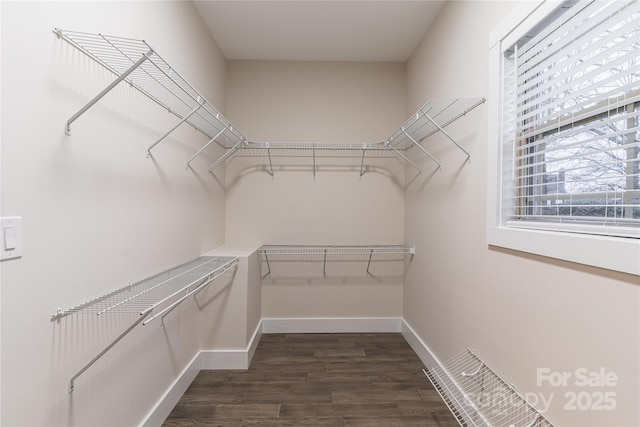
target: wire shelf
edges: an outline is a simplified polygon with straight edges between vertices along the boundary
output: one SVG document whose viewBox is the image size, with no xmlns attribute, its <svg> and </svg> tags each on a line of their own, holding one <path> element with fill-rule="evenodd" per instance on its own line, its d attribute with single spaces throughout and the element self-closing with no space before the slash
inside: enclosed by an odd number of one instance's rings
<svg viewBox="0 0 640 427">
<path fill-rule="evenodd" d="M 343 261 L 350 262 L 367 262 L 366 274 L 370 274 L 370 267 L 373 262 L 395 262 L 404 261 L 406 255 L 415 255 L 415 248 L 401 245 L 262 245 L 258 251 L 267 265 L 268 270 L 267 275 L 271 274 L 271 262 L 323 262 L 323 273 L 326 275 L 326 263 L 331 262 Z"/>
<path fill-rule="evenodd" d="M 54 314 L 54 318 L 62 317 L 71 314 L 94 314 L 99 315 L 110 312 L 123 312 L 144 314 L 152 310 L 173 297 L 187 290 L 193 286 L 215 275 L 221 271 L 225 271 L 237 262 L 237 258 L 227 257 L 201 257 L 199 258 L 148 277 L 99 297 L 65 310 L 60 310 Z"/>
<path fill-rule="evenodd" d="M 321 255 L 327 254 L 331 255 L 342 256 L 368 255 L 372 253 L 376 255 L 396 255 L 415 254 L 415 248 L 401 245 L 263 245 L 259 250 L 260 254 L 271 256 L 285 256 L 289 257 Z"/>
<path fill-rule="evenodd" d="M 211 172 L 231 158 L 238 156 L 268 158 L 270 174 L 273 178 L 272 157 L 312 157 L 314 178 L 316 170 L 315 158 L 360 158 L 360 177 L 364 174 L 365 158 L 395 157 L 422 171 L 420 167 L 406 156 L 405 152 L 415 146 L 435 162 L 441 170 L 441 163 L 420 144 L 435 132 L 441 132 L 470 159 L 470 154 L 443 129 L 486 101 L 482 98 L 431 99 L 386 140 L 377 142 L 358 144 L 293 143 L 278 142 L 274 143 L 249 141 L 203 96 L 149 45 L 146 41 L 106 35 L 71 31 L 55 28 L 54 33 L 102 65 L 116 76 L 116 80 L 90 101 L 67 121 L 65 132 L 70 135 L 70 125 L 119 83 L 125 81 L 180 119 L 176 125 L 147 148 L 147 156 L 151 150 L 183 123 L 187 123 L 208 137 L 209 141 L 186 162 L 187 169 L 191 162 L 214 142 L 227 151 L 207 169 Z"/>
<path fill-rule="evenodd" d="M 420 143 L 449 125 L 454 122 L 485 102 L 485 98 L 455 98 L 451 99 L 430 99 L 411 117 L 385 141 L 397 149 L 408 149 L 415 145 L 414 141 Z"/>
<path fill-rule="evenodd" d="M 441 366 L 436 366 L 423 371 L 443 399 L 461 426 L 466 427 L 486 426 L 499 427 L 553 427 L 553 424 L 525 400 L 523 396 L 504 380 L 478 356 L 471 350 L 467 349 L 448 360 Z"/>
<path fill-rule="evenodd" d="M 70 124 L 118 83 L 124 81 L 141 92 L 167 110 L 193 127 L 224 148 L 229 148 L 244 138 L 216 108 L 154 50 L 146 41 L 120 37 L 64 30 L 56 28 L 54 32 L 58 37 L 68 42 L 117 76 L 117 80 L 68 121 L 66 131 L 70 133 Z M 148 148 L 153 148 L 160 140 Z"/>
<path fill-rule="evenodd" d="M 336 144 L 314 143 L 258 143 L 250 142 L 237 151 L 236 157 L 267 157 L 269 150 L 272 157 L 293 158 L 311 158 L 315 156 L 317 158 L 361 158 L 364 150 L 367 158 L 391 158 L 396 157 L 392 151 L 381 143 L 373 144 Z"/>
<path fill-rule="evenodd" d="M 138 313 L 139 317 L 124 331 L 70 379 L 68 393 L 74 391 L 74 381 L 96 362 L 140 323 L 145 325 L 159 317 L 161 320 L 188 297 L 194 295 L 223 274 L 237 265 L 239 258 L 229 257 L 201 257 L 196 259 L 153 275 L 104 295 L 73 307 L 66 310 L 58 309 L 52 317 L 53 321 L 72 314 L 89 314 L 100 315 L 106 313 Z"/>
<path fill-rule="evenodd" d="M 470 161 L 470 154 L 443 129 L 485 102 L 485 98 L 457 98 L 453 99 L 431 99 L 386 140 L 379 142 L 359 144 L 284 143 L 271 143 L 247 141 L 230 149 L 216 162 L 209 167 L 210 172 L 233 157 L 268 157 L 270 173 L 273 177 L 273 169 L 272 158 L 283 157 L 301 157 L 314 159 L 313 167 L 314 175 L 316 167 L 315 158 L 360 158 L 360 176 L 363 176 L 365 158 L 378 158 L 395 157 L 408 163 L 422 173 L 422 169 L 406 156 L 406 151 L 413 147 L 417 148 L 434 161 L 441 170 L 441 164 L 421 143 L 434 133 L 441 132 L 467 156 L 467 160 Z"/>
</svg>

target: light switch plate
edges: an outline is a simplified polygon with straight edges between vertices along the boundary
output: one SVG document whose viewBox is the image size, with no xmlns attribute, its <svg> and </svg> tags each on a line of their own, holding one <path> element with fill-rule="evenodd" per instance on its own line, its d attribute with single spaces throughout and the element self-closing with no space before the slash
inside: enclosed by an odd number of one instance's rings
<svg viewBox="0 0 640 427">
<path fill-rule="evenodd" d="M 22 217 L 4 217 L 0 219 L 0 260 L 8 260 L 22 257 L 23 246 L 22 241 Z"/>
</svg>

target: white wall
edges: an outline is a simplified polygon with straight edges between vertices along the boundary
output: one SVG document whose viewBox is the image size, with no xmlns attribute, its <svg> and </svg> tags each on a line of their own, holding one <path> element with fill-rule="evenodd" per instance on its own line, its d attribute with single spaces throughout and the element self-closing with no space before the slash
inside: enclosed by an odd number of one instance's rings
<svg viewBox="0 0 640 427">
<path fill-rule="evenodd" d="M 2 425 L 137 425 L 199 349 L 198 311 L 191 301 L 170 315 L 162 328 L 158 322 L 138 327 L 78 380 L 74 394 L 67 395 L 67 380 L 135 319 L 137 315 L 72 316 L 52 323 L 51 315 L 56 307 L 69 307 L 167 267 L 186 261 L 224 243 L 224 176 L 213 179 L 205 169 L 221 153 L 214 150 L 195 162 L 191 171 L 185 170 L 184 163 L 207 139 L 190 127 L 182 127 L 154 149 L 152 160 L 145 157 L 145 148 L 172 126 L 176 118 L 124 84 L 114 90 L 72 125 L 72 136 L 64 136 L 64 122 L 114 78 L 110 74 L 53 34 L 53 27 L 145 39 L 213 103 L 222 108 L 225 102 L 226 62 L 191 2 L 2 2 L 2 216 L 22 216 L 24 227 L 24 257 L 2 263 Z"/>
<path fill-rule="evenodd" d="M 427 144 L 444 163 L 444 172 L 417 178 L 406 190 L 406 242 L 416 245 L 416 258 L 406 278 L 404 291 L 404 317 L 440 360 L 445 360 L 468 347 L 473 348 L 521 392 L 543 393 L 545 398 L 553 397 L 547 416 L 558 426 L 636 426 L 640 424 L 638 409 L 640 378 L 640 287 L 637 277 L 487 246 L 485 239 L 486 207 L 487 150 L 487 109 L 478 109 L 448 129 L 472 154 L 472 164 L 464 164 L 464 155 L 438 134 Z M 483 97 L 488 95 L 488 65 L 489 31 L 515 7 L 513 2 L 447 2 L 407 65 L 407 111 L 414 111 L 429 97 Z M 574 375 L 566 387 L 537 387 L 537 368 L 574 373 L 579 367 L 598 372 L 601 367 L 618 375 L 618 385 L 612 388 L 576 387 Z M 614 391 L 617 405 L 614 411 L 564 410 L 566 392 L 587 392 L 591 396 L 592 391 Z M 416 161 L 433 168 L 422 156 L 415 156 Z M 416 173 L 407 169 L 407 181 Z M 487 103 L 499 102 L 488 98 Z"/>
<path fill-rule="evenodd" d="M 226 189 L 226 235 L 228 244 L 381 244 L 402 243 L 404 226 L 404 176 L 402 163 L 394 158 L 365 160 L 366 173 L 360 180 L 360 158 L 342 159 L 317 159 L 317 179 L 313 179 L 312 158 L 283 159 L 273 157 L 275 180 L 267 172 L 267 158 L 235 158 L 227 162 Z M 387 138 L 405 119 L 404 64 L 231 61 L 228 70 L 227 105 L 228 118 L 251 140 L 278 142 L 363 143 L 377 142 Z M 272 267 L 279 270 L 265 279 L 263 291 L 263 317 L 399 317 L 401 313 L 402 291 L 402 269 L 378 271 L 379 279 L 365 278 L 366 265 L 353 275 L 336 272 L 334 265 L 327 265 L 327 279 L 322 276 L 322 265 L 295 277 L 282 264 Z"/>
</svg>

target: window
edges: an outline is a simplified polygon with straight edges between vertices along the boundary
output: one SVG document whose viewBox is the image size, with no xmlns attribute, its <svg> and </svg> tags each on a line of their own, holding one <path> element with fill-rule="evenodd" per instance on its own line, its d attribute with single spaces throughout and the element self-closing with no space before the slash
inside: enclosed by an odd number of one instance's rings
<svg viewBox="0 0 640 427">
<path fill-rule="evenodd" d="M 640 3 L 636 1 L 568 1 L 561 4 L 540 3 L 514 28 L 507 29 L 492 48 L 493 74 L 500 76 L 493 86 L 501 102 L 490 124 L 498 127 L 489 138 L 497 141 L 498 152 L 490 152 L 501 160 L 495 163 L 500 175 L 490 183 L 490 191 L 497 191 L 497 210 L 490 206 L 490 228 L 550 231 L 559 235 L 606 236 L 624 242 L 631 253 L 630 261 L 637 265 L 623 270 L 638 273 L 640 259 L 640 189 L 640 25 Z M 557 257 L 575 260 L 570 254 Z M 536 253 L 549 254 L 543 248 Z"/>
</svg>

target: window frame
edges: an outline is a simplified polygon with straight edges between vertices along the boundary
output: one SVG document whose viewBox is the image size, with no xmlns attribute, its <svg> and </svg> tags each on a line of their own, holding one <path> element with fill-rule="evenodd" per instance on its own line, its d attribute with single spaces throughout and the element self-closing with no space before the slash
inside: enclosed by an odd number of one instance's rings
<svg viewBox="0 0 640 427">
<path fill-rule="evenodd" d="M 526 228 L 519 227 L 517 223 L 505 221 L 510 208 L 503 205 L 502 194 L 503 170 L 508 168 L 509 157 L 505 156 L 501 143 L 502 121 L 502 75 L 501 70 L 503 46 L 510 46 L 554 12 L 562 2 L 547 0 L 521 3 L 510 15 L 491 32 L 489 51 L 489 99 L 494 101 L 488 103 L 488 154 L 487 203 L 487 245 L 500 247 L 640 276 L 640 240 L 632 237 L 616 237 L 589 233 L 589 225 L 568 226 L 564 223 L 560 228 L 558 223 L 542 223 L 538 226 L 528 222 Z"/>
</svg>

